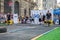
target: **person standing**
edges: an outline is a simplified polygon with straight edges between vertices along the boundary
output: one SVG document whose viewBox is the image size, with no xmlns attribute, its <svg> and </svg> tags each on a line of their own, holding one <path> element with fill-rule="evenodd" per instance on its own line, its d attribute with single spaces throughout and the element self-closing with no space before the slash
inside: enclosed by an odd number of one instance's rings
<svg viewBox="0 0 60 40">
<path fill-rule="evenodd" d="M 50 22 L 52 15 L 49 11 L 49 9 L 46 15 L 47 21 L 50 25 Z"/>
<path fill-rule="evenodd" d="M 5 22 L 6 24 L 7 19 L 7 15 L 5 14 L 4 13 Z"/>
<path fill-rule="evenodd" d="M 45 19 L 45 15 L 43 13 L 43 18 L 42 19 L 44 24 Z"/>
<path fill-rule="evenodd" d="M 9 12 L 7 15 L 7 20 L 9 25 L 10 24 L 10 20 L 11 16 Z"/>
<path fill-rule="evenodd" d="M 42 14 L 40 12 L 40 14 L 39 21 L 41 25 L 42 23 Z"/>
<path fill-rule="evenodd" d="M 59 26 L 60 24 L 60 15 L 58 16 L 59 20 Z"/>
</svg>

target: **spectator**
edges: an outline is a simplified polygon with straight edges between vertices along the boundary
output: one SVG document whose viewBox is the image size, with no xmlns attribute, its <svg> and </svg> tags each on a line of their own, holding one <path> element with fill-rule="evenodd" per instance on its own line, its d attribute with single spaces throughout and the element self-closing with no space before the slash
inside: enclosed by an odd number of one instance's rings
<svg viewBox="0 0 60 40">
<path fill-rule="evenodd" d="M 46 15 L 47 20 L 50 25 L 50 22 L 52 15 L 49 11 L 49 9 Z"/>
<path fill-rule="evenodd" d="M 45 15 L 43 15 L 43 21 L 45 21 Z"/>
<path fill-rule="evenodd" d="M 7 19 L 7 15 L 5 14 L 4 13 L 5 22 L 6 24 Z"/>
<path fill-rule="evenodd" d="M 60 24 L 60 15 L 58 16 L 59 18 L 59 26 Z"/>
<path fill-rule="evenodd" d="M 43 24 L 45 20 L 45 15 L 43 13 L 43 19 L 42 17 L 43 20 Z"/>
<path fill-rule="evenodd" d="M 41 25 L 42 22 L 42 14 L 40 12 L 40 14 L 39 21 Z"/>
<path fill-rule="evenodd" d="M 7 15 L 7 19 L 9 25 L 11 17 L 10 13 L 9 12 Z"/>
<path fill-rule="evenodd" d="M 32 22 L 32 17 L 30 15 L 30 22 Z"/>
</svg>

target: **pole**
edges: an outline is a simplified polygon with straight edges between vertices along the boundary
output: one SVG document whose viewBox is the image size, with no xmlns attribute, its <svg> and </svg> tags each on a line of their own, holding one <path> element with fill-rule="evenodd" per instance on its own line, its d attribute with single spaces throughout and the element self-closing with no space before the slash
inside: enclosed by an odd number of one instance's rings
<svg viewBox="0 0 60 40">
<path fill-rule="evenodd" d="M 12 14 L 14 14 L 14 0 L 12 0 Z"/>
</svg>

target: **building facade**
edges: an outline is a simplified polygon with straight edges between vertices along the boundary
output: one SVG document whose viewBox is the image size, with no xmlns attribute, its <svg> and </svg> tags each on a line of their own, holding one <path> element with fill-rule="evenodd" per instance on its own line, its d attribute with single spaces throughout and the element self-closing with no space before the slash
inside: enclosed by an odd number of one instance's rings
<svg viewBox="0 0 60 40">
<path fill-rule="evenodd" d="M 60 2 L 58 3 L 57 4 L 57 8 L 60 8 Z"/>
<path fill-rule="evenodd" d="M 14 9 L 14 13 L 16 13 L 20 16 L 30 16 L 30 10 L 34 9 L 35 4 L 34 6 L 35 2 L 34 4 L 32 0 L 30 0 L 0 0 L 0 12 L 3 13 L 12 13 L 13 10 L 12 11 L 12 3 L 13 5 L 14 3 L 14 8 L 13 9 Z M 13 1 L 15 2 L 13 3 L 12 1 Z"/>
<path fill-rule="evenodd" d="M 3 13 L 4 11 L 4 0 L 0 0 L 0 12 Z"/>
<path fill-rule="evenodd" d="M 40 10 L 47 9 L 55 9 L 57 5 L 57 0 L 36 0 L 38 9 Z"/>
</svg>

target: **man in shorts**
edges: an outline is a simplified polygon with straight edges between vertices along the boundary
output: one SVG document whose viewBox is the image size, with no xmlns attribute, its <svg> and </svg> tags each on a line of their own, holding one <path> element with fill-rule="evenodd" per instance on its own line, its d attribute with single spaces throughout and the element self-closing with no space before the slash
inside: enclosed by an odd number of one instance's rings
<svg viewBox="0 0 60 40">
<path fill-rule="evenodd" d="M 9 12 L 7 15 L 7 20 L 9 25 L 10 23 L 11 16 Z"/>
<path fill-rule="evenodd" d="M 46 15 L 47 22 L 50 24 L 51 17 L 52 15 L 49 11 L 49 9 Z"/>
</svg>

